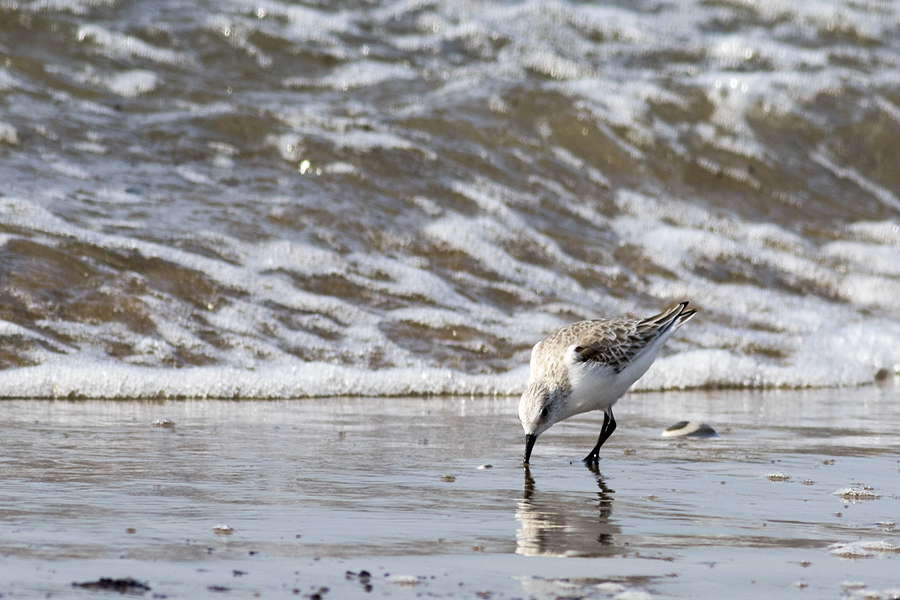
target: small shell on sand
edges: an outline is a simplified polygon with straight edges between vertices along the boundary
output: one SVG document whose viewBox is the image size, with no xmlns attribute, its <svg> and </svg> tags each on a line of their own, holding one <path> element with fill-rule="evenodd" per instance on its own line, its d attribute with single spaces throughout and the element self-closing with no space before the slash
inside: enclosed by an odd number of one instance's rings
<svg viewBox="0 0 900 600">
<path fill-rule="evenodd" d="M 859 541 L 861 542 L 841 543 L 832 544 L 829 548 L 830 553 L 841 558 L 847 558 L 851 559 L 866 558 L 879 555 L 900 553 L 900 547 L 885 541 Z"/>
<path fill-rule="evenodd" d="M 713 428 L 707 424 L 694 421 L 680 421 L 664 430 L 661 435 L 665 438 L 682 437 L 717 437 L 718 435 Z"/>
<path fill-rule="evenodd" d="M 846 500 L 858 501 L 867 500 L 874 500 L 879 498 L 879 496 L 870 486 L 853 486 L 837 490 L 834 494 L 841 497 Z"/>
<path fill-rule="evenodd" d="M 413 575 L 400 575 L 396 576 L 393 576 L 387 580 L 396 585 L 412 587 L 412 586 L 416 586 L 422 583 L 420 579 Z"/>
</svg>

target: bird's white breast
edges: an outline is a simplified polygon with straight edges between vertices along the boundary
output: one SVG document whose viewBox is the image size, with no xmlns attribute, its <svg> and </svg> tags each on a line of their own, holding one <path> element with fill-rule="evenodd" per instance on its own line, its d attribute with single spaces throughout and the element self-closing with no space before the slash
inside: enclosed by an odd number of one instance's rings
<svg viewBox="0 0 900 600">
<path fill-rule="evenodd" d="M 595 362 L 579 360 L 575 351 L 576 345 L 572 345 L 567 350 L 565 360 L 571 392 L 567 402 L 566 417 L 594 410 L 604 410 L 613 404 L 627 390 L 628 384 L 623 387 L 620 376 L 612 367 Z"/>
</svg>

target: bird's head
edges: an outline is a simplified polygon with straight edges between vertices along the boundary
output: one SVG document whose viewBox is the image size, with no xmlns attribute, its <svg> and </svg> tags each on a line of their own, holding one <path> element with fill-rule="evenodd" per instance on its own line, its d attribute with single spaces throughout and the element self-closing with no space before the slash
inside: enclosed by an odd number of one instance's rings
<svg viewBox="0 0 900 600">
<path fill-rule="evenodd" d="M 530 383 L 521 397 L 518 410 L 520 420 L 526 435 L 526 446 L 524 462 L 528 464 L 531 452 L 537 437 L 545 431 L 560 419 L 561 404 L 558 400 L 559 395 L 557 391 L 538 383 Z"/>
</svg>

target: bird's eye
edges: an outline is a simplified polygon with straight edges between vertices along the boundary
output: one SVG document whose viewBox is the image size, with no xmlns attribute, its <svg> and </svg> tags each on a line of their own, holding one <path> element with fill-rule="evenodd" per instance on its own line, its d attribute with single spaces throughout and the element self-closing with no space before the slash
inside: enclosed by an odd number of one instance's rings
<svg viewBox="0 0 900 600">
<path fill-rule="evenodd" d="M 545 419 L 548 415 L 548 407 L 544 406 L 541 410 L 541 411 L 540 415 L 542 419 Z"/>
</svg>

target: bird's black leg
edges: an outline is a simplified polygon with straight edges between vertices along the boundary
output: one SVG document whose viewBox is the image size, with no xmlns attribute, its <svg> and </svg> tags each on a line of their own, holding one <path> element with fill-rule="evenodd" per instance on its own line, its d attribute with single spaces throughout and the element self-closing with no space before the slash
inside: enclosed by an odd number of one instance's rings
<svg viewBox="0 0 900 600">
<path fill-rule="evenodd" d="M 598 463 L 599 459 L 599 451 L 601 447 L 616 429 L 616 422 L 611 407 L 604 412 L 604 422 L 597 443 L 590 453 L 582 461 L 588 465 Z"/>
</svg>

